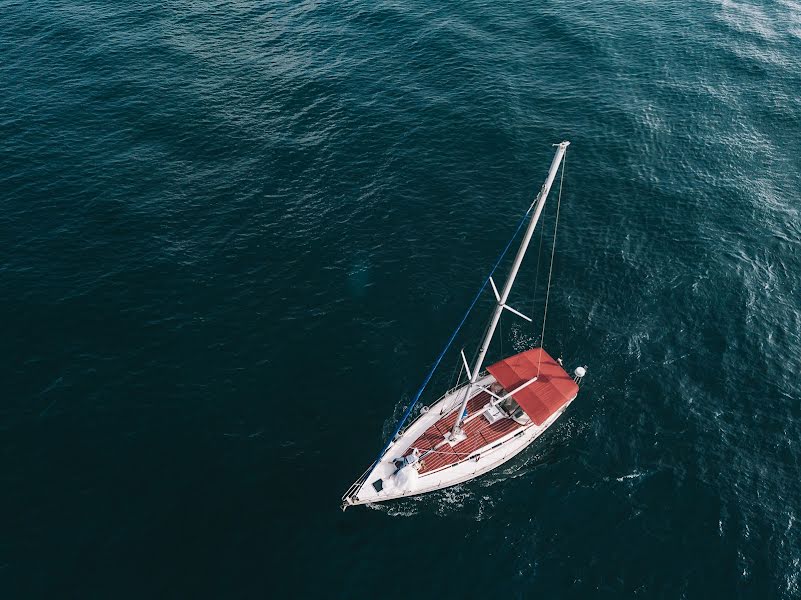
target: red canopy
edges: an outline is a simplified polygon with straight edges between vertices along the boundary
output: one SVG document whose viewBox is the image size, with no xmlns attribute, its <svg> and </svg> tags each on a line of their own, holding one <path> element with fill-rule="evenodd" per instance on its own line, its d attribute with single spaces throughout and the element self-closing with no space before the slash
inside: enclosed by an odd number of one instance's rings
<svg viewBox="0 0 801 600">
<path fill-rule="evenodd" d="M 541 348 L 535 348 L 507 358 L 486 368 L 508 393 L 538 375 L 538 380 L 513 395 L 514 399 L 532 420 L 536 425 L 540 425 L 565 404 L 577 395 L 578 386 L 561 366 Z"/>
</svg>

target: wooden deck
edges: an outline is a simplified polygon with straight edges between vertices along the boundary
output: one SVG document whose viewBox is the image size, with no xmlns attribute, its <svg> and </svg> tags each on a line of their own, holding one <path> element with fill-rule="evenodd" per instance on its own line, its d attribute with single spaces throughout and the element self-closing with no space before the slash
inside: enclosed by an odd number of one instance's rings
<svg viewBox="0 0 801 600">
<path fill-rule="evenodd" d="M 463 425 L 462 428 L 467 437 L 452 448 L 449 444 L 444 444 L 434 452 L 425 456 L 420 474 L 425 474 L 443 468 L 466 458 L 481 447 L 488 445 L 515 430 L 524 427 L 510 418 L 505 418 L 490 425 L 484 416 L 480 416 Z M 428 450 L 439 444 L 453 427 L 457 415 L 455 411 L 439 420 L 425 431 L 412 445 L 407 454 L 415 447 L 423 454 Z M 491 397 L 483 391 L 470 399 L 467 406 L 468 416 L 480 410 L 490 401 Z"/>
</svg>

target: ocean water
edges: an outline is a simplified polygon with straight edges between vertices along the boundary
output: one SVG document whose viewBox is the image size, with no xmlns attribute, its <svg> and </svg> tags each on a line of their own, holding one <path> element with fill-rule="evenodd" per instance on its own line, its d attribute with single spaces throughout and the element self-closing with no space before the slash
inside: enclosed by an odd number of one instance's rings
<svg viewBox="0 0 801 600">
<path fill-rule="evenodd" d="M 544 2 L 344 1 L 340 2 L 1 0 L 0 16 L 0 598 L 800 598 L 801 580 L 801 4 L 795 0 Z M 569 140 L 545 344 L 569 366 L 590 367 L 579 397 L 562 419 L 522 455 L 485 478 L 419 499 L 339 512 L 340 495 L 374 458 L 545 177 L 556 141 Z M 489 359 L 538 344 L 545 272 L 533 244 L 513 294 L 513 305 L 536 316 L 534 325 L 506 318 Z M 458 348 L 473 349 L 492 307 L 487 293 L 423 398 L 433 401 L 458 373 Z M 555 201 L 543 216 L 546 249 L 554 229 Z"/>
</svg>

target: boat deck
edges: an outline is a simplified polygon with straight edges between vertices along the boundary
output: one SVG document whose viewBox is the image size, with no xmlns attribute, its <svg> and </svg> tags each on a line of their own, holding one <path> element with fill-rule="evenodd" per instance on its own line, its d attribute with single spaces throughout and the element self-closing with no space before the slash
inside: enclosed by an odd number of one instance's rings
<svg viewBox="0 0 801 600">
<path fill-rule="evenodd" d="M 446 467 L 466 458 L 480 448 L 492 443 L 517 429 L 521 429 L 525 426 L 519 424 L 511 418 L 505 418 L 490 424 L 484 416 L 479 416 L 462 425 L 462 429 L 467 438 L 452 447 L 448 444 L 444 444 L 436 450 L 426 455 L 422 462 L 421 475 Z M 425 431 L 412 445 L 407 454 L 416 448 L 423 454 L 442 442 L 444 438 L 453 427 L 457 415 L 458 409 L 439 420 Z M 481 410 L 491 399 L 490 395 L 483 391 L 469 400 L 467 407 L 468 416 Z"/>
</svg>

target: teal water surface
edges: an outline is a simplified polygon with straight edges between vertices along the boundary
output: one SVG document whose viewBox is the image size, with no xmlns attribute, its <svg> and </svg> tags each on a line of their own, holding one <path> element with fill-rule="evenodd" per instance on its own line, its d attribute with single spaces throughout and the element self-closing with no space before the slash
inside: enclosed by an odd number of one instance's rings
<svg viewBox="0 0 801 600">
<path fill-rule="evenodd" d="M 0 2 L 0 304 L 2 314 L 0 432 L 0 595 L 4 598 L 406 598 L 801 598 L 801 201 L 801 4 L 795 0 L 544 2 L 342 2 L 7 0 Z M 426 497 L 340 513 L 338 499 L 380 448 L 545 177 L 555 142 L 569 140 L 545 346 L 569 366 L 589 365 L 580 396 L 561 420 L 520 457 L 484 478 Z M 538 344 L 545 288 L 534 245 L 513 294 L 514 307 L 537 316 L 533 325 L 505 318 L 489 360 Z M 493 299 L 487 293 L 454 346 L 473 350 Z M 449 353 L 423 400 L 432 401 L 458 375 L 458 353 Z M 546 248 L 554 226 L 554 202 L 545 211 Z"/>
</svg>

